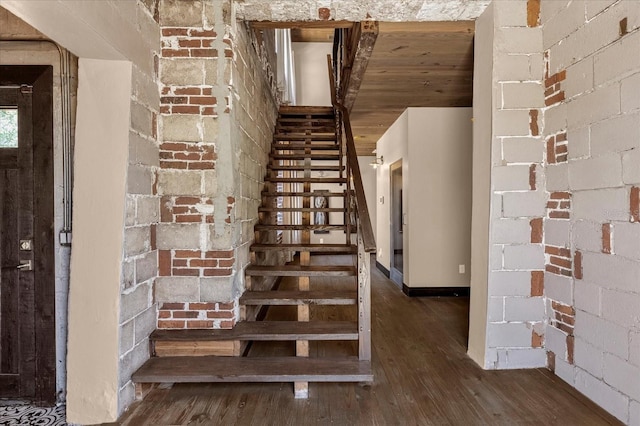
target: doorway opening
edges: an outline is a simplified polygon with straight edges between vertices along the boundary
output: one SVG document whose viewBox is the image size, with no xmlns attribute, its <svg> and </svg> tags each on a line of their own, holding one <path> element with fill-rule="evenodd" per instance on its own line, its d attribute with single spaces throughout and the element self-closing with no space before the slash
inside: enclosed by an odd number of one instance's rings
<svg viewBox="0 0 640 426">
<path fill-rule="evenodd" d="M 403 267 L 404 261 L 404 253 L 403 248 L 404 244 L 403 231 L 404 221 L 403 200 L 402 167 L 402 159 L 390 165 L 391 208 L 390 235 L 391 248 L 390 253 L 390 279 L 402 289 L 404 271 Z"/>
</svg>

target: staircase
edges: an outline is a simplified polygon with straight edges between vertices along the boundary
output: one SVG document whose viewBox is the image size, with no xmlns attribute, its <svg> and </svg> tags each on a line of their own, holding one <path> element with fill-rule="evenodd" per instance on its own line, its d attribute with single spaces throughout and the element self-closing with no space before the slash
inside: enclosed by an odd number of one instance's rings
<svg viewBox="0 0 640 426">
<path fill-rule="evenodd" d="M 237 354 L 244 352 L 245 356 L 154 356 L 132 376 L 136 384 L 194 382 L 293 382 L 296 398 L 307 398 L 309 382 L 366 382 L 374 380 L 371 372 L 369 257 L 374 245 L 347 112 L 337 107 L 282 107 L 279 111 L 259 212 L 260 220 L 255 226 L 255 243 L 251 246 L 252 262 L 245 270 L 247 289 L 239 300 L 243 319 L 231 330 L 156 330 L 151 336 L 152 347 L 169 342 L 229 342 Z M 284 356 L 252 356 L 253 346 L 262 341 L 295 342 L 295 349 Z M 339 357 L 325 357 L 314 341 L 355 342 L 343 347 Z M 284 307 L 295 313 L 292 320 L 270 320 L 270 312 Z M 327 264 L 315 260 L 317 252 L 343 256 L 338 264 Z M 339 231 L 345 242 L 322 243 L 319 238 L 329 239 L 330 234 L 312 235 L 316 232 Z M 296 252 L 295 260 L 286 263 L 273 261 L 277 258 L 291 257 Z M 315 219 L 317 213 L 331 220 Z M 285 278 L 288 286 L 277 286 Z M 364 217 L 369 227 L 360 225 Z M 316 200 L 325 201 L 317 206 Z"/>
</svg>

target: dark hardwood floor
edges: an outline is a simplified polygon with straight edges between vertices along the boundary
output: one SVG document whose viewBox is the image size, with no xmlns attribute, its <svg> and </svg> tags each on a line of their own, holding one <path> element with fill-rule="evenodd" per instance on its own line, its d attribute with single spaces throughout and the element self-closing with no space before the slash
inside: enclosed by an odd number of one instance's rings
<svg viewBox="0 0 640 426">
<path fill-rule="evenodd" d="M 595 425 L 620 424 L 616 420 L 547 370 L 484 371 L 466 356 L 469 298 L 409 298 L 395 285 L 374 268 L 372 273 L 373 385 L 350 384 L 312 383 L 309 400 L 294 400 L 292 384 L 182 384 L 153 390 L 144 400 L 133 405 L 117 424 L 128 425 L 561 425 Z M 337 355 L 356 354 L 356 346 L 351 342 L 311 342 L 311 356 L 327 353 Z M 293 342 L 274 343 L 257 341 L 251 348 L 249 356 L 263 356 L 294 353 Z M 328 316 L 343 319 L 355 318 L 354 308 L 314 306 L 311 319 L 322 319 Z M 334 288 L 346 278 L 337 277 L 310 278 L 312 290 Z M 293 319 L 293 307 L 283 307 L 269 311 L 267 319 Z M 312 264 L 323 264 L 330 260 L 328 256 L 312 256 Z M 335 256 L 330 259 L 346 264 L 351 263 L 351 256 Z M 292 283 L 285 277 L 283 289 Z M 356 289 L 354 283 L 346 289 Z"/>
</svg>

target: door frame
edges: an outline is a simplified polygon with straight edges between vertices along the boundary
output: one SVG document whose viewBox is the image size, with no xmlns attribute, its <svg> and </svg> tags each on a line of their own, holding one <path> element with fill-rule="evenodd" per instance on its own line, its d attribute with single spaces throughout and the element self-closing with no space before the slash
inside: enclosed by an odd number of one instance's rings
<svg viewBox="0 0 640 426">
<path fill-rule="evenodd" d="M 35 394 L 32 402 L 43 405 L 54 404 L 56 399 L 55 280 L 54 188 L 53 116 L 53 67 L 49 65 L 0 65 L 0 86 L 32 86 L 33 172 L 33 249 L 34 303 Z"/>
<path fill-rule="evenodd" d="M 394 174 L 398 169 L 402 174 L 403 168 L 402 158 L 389 165 L 390 202 L 390 240 L 389 238 L 390 246 L 389 252 L 390 260 L 389 267 L 390 279 L 401 288 L 404 286 L 404 255 L 404 234 L 403 237 L 403 247 L 399 248 L 403 250 L 403 268 L 402 273 L 395 268 L 395 251 L 397 248 L 394 243 L 397 224 L 396 221 L 394 208 L 397 201 L 400 203 L 400 226 L 403 230 L 403 209 L 402 207 L 403 199 L 397 200 L 394 194 Z"/>
</svg>

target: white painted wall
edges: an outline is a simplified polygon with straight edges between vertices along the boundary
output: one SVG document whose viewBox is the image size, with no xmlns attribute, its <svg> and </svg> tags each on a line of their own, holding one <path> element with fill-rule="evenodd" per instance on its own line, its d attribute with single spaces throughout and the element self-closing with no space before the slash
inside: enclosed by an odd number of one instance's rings
<svg viewBox="0 0 640 426">
<path fill-rule="evenodd" d="M 407 215 L 404 227 L 404 283 L 409 287 L 450 287 L 469 286 L 470 272 L 471 209 L 471 153 L 472 149 L 471 108 L 409 108 L 377 143 L 377 154 L 384 156 L 384 165 L 378 168 L 378 196 L 384 196 L 384 204 L 378 203 L 378 247 L 383 249 L 378 255 L 379 260 L 388 270 L 390 263 L 390 187 L 389 166 L 402 158 L 403 176 L 403 210 Z M 465 265 L 465 273 L 459 274 L 459 265 Z"/>
<path fill-rule="evenodd" d="M 365 193 L 365 196 L 373 230 L 375 237 L 377 234 L 377 199 L 376 195 L 377 175 L 376 170 L 369 164 L 374 161 L 376 157 L 372 156 L 359 156 L 358 161 Z"/>
<path fill-rule="evenodd" d="M 316 42 L 310 43 L 294 42 L 292 45 L 294 59 L 296 84 L 296 101 L 297 105 L 321 106 L 331 106 L 331 100 L 327 61 L 327 54 L 332 54 L 332 43 L 320 43 Z"/>
</svg>

